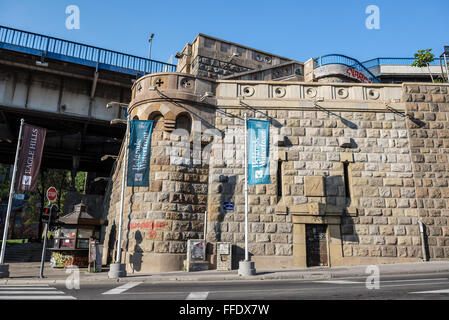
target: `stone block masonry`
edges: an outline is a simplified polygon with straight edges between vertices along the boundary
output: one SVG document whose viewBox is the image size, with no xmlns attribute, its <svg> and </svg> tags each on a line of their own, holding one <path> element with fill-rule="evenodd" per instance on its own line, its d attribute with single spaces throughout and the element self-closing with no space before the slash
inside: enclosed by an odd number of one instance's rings
<svg viewBox="0 0 449 320">
<path fill-rule="evenodd" d="M 249 186 L 249 252 L 258 269 L 303 267 L 309 265 L 308 255 L 314 240 L 307 232 L 311 225 L 322 225 L 319 245 L 327 251 L 327 266 L 419 261 L 423 258 L 418 218 L 426 225 L 426 246 L 431 260 L 449 259 L 449 160 L 449 97 L 447 85 L 408 84 L 392 85 L 282 82 L 258 82 L 207 80 L 178 73 L 146 75 L 135 82 L 133 90 L 138 86 L 144 90 L 134 94 L 129 108 L 132 116 L 141 119 L 158 119 L 152 142 L 150 184 L 148 188 L 126 188 L 126 194 L 123 248 L 128 270 L 132 272 L 149 272 L 181 270 L 188 239 L 202 239 L 204 211 L 208 212 L 206 240 L 210 243 L 207 252 L 211 266 L 216 265 L 216 242 L 230 242 L 233 246 L 233 268 L 244 258 L 244 149 L 243 119 L 246 112 L 248 118 L 268 119 L 270 123 L 270 166 L 271 184 Z M 105 238 L 105 254 L 113 254 L 119 210 L 121 166 L 117 165 L 107 215 L 108 223 Z M 188 139 L 173 139 L 173 130 L 188 128 Z M 148 89 L 157 82 L 163 82 L 159 93 Z M 233 210 L 224 206 L 224 202 L 234 202 Z M 214 95 L 201 99 L 206 91 Z M 199 154 L 200 161 L 192 161 Z M 191 120 L 190 127 L 184 116 Z"/>
</svg>

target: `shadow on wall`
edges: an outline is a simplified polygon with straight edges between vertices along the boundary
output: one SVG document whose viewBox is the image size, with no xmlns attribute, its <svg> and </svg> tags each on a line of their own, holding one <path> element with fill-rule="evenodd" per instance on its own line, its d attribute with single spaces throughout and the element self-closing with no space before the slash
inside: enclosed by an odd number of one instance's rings
<svg viewBox="0 0 449 320">
<path fill-rule="evenodd" d="M 355 226 L 357 218 L 348 214 L 348 209 L 351 205 L 351 199 L 349 181 L 345 181 L 349 176 L 345 178 L 344 176 L 338 175 L 336 176 L 325 176 L 325 192 L 326 204 L 337 207 L 339 211 L 342 207 L 342 211 L 340 229 L 342 244 L 349 244 L 351 243 L 358 244 L 360 240 L 355 230 Z"/>
<path fill-rule="evenodd" d="M 114 221 L 109 234 L 108 244 L 108 248 L 106 264 L 108 264 L 113 263 L 114 259 L 114 257 L 113 259 L 115 249 L 116 241 L 116 226 L 115 221 Z"/>
<path fill-rule="evenodd" d="M 129 264 L 130 264 L 133 271 L 134 272 L 132 273 L 141 271 L 142 261 L 142 255 L 143 251 L 140 245 L 142 243 L 143 239 L 141 232 L 138 229 L 135 234 L 135 238 L 136 244 L 134 245 L 133 252 L 130 256 L 129 259 Z"/>
<path fill-rule="evenodd" d="M 218 192 L 220 192 L 220 213 L 217 220 L 214 225 L 214 232 L 216 236 L 216 242 L 227 241 L 231 239 L 222 239 L 222 226 L 225 216 L 228 212 L 223 208 L 224 202 L 230 202 L 234 196 L 237 182 L 237 176 L 229 176 L 221 175 L 218 180 L 222 183 L 218 187 Z"/>
</svg>

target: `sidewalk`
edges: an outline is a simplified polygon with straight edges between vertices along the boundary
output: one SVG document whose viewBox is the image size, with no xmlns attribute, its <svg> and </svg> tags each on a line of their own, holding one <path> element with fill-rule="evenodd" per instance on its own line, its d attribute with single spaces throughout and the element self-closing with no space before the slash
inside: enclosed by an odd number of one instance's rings
<svg viewBox="0 0 449 320">
<path fill-rule="evenodd" d="M 366 271 L 367 265 L 361 266 L 322 268 L 312 268 L 281 270 L 258 270 L 256 265 L 256 275 L 249 277 L 244 277 L 238 276 L 238 270 L 226 271 L 218 271 L 214 270 L 193 272 L 171 272 L 152 274 L 134 274 L 130 273 L 126 277 L 118 279 L 109 279 L 107 271 L 96 273 L 88 273 L 86 268 L 80 268 L 80 282 L 85 283 L 104 282 L 108 283 L 115 282 L 154 282 L 187 281 L 224 281 L 247 280 L 282 280 L 286 279 L 295 280 L 322 280 L 339 278 L 360 277 L 366 277 L 370 274 Z M 44 271 L 44 279 L 39 278 L 40 263 L 32 262 L 26 263 L 9 263 L 10 278 L 0 279 L 0 285 L 9 284 L 55 284 L 60 283 L 64 284 L 66 280 L 71 274 L 69 270 L 63 269 L 52 269 L 47 262 Z M 434 261 L 430 262 L 401 263 L 395 264 L 382 264 L 378 265 L 381 275 L 430 274 L 449 272 L 449 261 Z"/>
</svg>

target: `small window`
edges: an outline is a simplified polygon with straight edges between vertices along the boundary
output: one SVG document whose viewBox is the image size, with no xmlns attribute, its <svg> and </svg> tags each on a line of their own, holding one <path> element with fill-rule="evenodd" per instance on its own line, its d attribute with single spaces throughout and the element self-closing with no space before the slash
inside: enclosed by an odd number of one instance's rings
<svg viewBox="0 0 449 320">
<path fill-rule="evenodd" d="M 282 198 L 283 194 L 282 176 L 282 161 L 280 160 L 278 161 L 277 174 L 277 180 L 276 178 L 277 184 L 277 189 L 278 201 Z"/>
<path fill-rule="evenodd" d="M 176 129 L 182 129 L 186 130 L 189 134 L 190 136 L 191 130 L 191 126 L 192 126 L 190 117 L 186 115 L 181 115 L 177 117 L 176 122 Z"/>
<path fill-rule="evenodd" d="M 215 41 L 211 39 L 205 38 L 204 41 L 204 47 L 208 48 L 212 48 L 215 44 Z"/>
<path fill-rule="evenodd" d="M 349 176 L 349 169 L 348 171 L 349 163 L 347 162 L 343 162 L 344 177 L 345 191 L 345 195 L 347 200 L 349 200 L 351 196 L 350 193 Z"/>
<path fill-rule="evenodd" d="M 87 239 L 79 239 L 77 242 L 77 247 L 75 248 L 84 249 L 88 249 L 89 247 L 89 240 Z"/>
<path fill-rule="evenodd" d="M 89 229 L 79 229 L 78 232 L 78 238 L 90 238 L 92 236 L 93 232 L 93 230 Z"/>
<path fill-rule="evenodd" d="M 230 45 L 225 43 L 221 43 L 221 44 L 220 48 L 222 52 L 226 52 L 227 53 L 230 49 Z"/>
</svg>

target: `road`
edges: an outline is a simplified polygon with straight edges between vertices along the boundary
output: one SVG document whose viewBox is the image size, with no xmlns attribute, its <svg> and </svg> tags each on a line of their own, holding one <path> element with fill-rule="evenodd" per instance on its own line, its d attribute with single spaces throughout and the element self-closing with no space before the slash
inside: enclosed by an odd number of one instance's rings
<svg viewBox="0 0 449 320">
<path fill-rule="evenodd" d="M 431 299 L 449 299 L 449 273 L 437 273 L 433 274 L 418 274 L 395 276 L 380 276 L 379 289 L 366 289 L 366 278 L 351 278 L 327 280 L 295 280 L 227 281 L 207 282 L 203 281 L 193 282 L 118 282 L 82 284 L 80 289 L 68 289 L 63 285 L 0 285 L 0 300 L 17 299 L 21 300 L 36 299 L 61 300 L 71 299 L 88 300 L 224 300 L 228 301 L 247 300 L 309 300 L 313 299 L 328 300 L 346 300 L 350 299 L 363 300 L 375 299 L 379 300 L 402 299 L 412 300 Z"/>
</svg>

